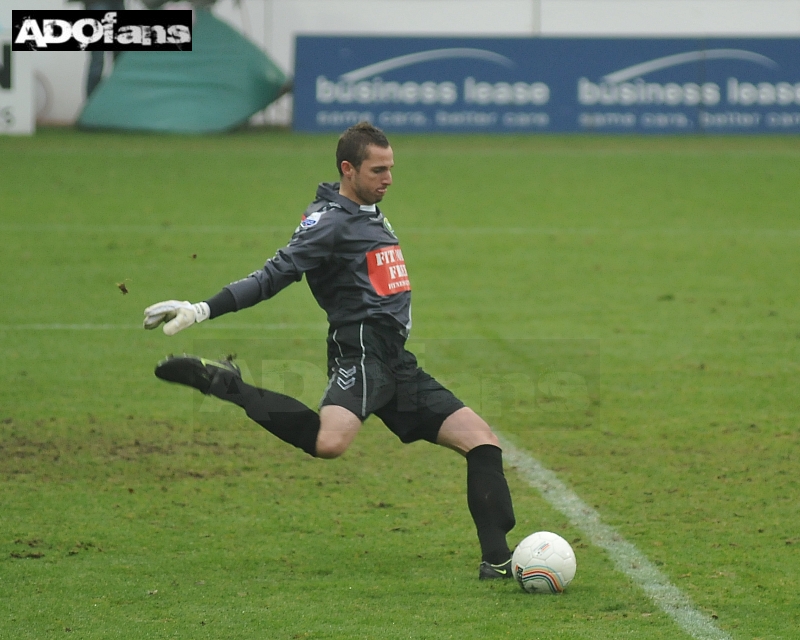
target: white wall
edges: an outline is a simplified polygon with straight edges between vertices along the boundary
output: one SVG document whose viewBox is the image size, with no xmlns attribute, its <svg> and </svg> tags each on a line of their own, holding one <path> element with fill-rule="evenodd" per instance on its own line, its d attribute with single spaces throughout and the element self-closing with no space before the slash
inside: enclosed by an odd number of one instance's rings
<svg viewBox="0 0 800 640">
<path fill-rule="evenodd" d="M 590 35 L 706 36 L 800 36 L 800 2 L 793 0 L 541 0 L 542 32 L 548 35 Z"/>
<path fill-rule="evenodd" d="M 275 61 L 287 71 L 293 68 L 293 43 L 295 34 L 366 34 L 381 35 L 404 34 L 433 35 L 563 35 L 736 36 L 800 36 L 800 0 L 240 0 L 220 0 L 214 9 L 217 14 L 264 45 Z"/>
<path fill-rule="evenodd" d="M 541 35 L 756 36 L 800 36 L 800 0 L 240 0 L 219 0 L 213 11 L 266 50 L 279 66 L 289 73 L 293 71 L 294 39 L 296 34 L 451 35 Z M 88 53 L 57 53 L 35 52 L 34 62 L 40 122 L 69 123 L 75 121 L 83 102 L 83 89 Z M 290 95 L 254 121 L 287 122 L 290 112 Z M 25 9 L 80 8 L 63 0 L 25 0 Z M 0 0 L 0 23 L 6 10 L 19 7 L 20 1 Z M 142 8 L 138 0 L 127 0 L 128 8 Z"/>
</svg>

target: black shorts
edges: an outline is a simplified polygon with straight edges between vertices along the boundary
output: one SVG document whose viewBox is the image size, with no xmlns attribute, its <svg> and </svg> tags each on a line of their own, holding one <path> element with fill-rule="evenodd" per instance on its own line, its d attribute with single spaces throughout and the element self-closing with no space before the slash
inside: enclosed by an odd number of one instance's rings
<svg viewBox="0 0 800 640">
<path fill-rule="evenodd" d="M 375 323 L 364 322 L 339 328 L 328 333 L 328 359 L 329 381 L 319 406 L 340 405 L 356 414 L 363 422 L 371 414 L 377 415 L 404 444 L 424 439 L 435 444 L 441 426 L 445 419 L 465 405 L 431 376 L 418 367 L 415 356 L 405 349 L 405 339 L 392 329 Z"/>
</svg>

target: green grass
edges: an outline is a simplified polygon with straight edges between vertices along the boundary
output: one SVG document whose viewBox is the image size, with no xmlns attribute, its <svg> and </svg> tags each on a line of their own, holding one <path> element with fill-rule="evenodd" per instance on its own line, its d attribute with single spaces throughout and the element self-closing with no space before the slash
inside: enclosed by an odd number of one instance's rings
<svg viewBox="0 0 800 640">
<path fill-rule="evenodd" d="M 374 418 L 342 459 L 318 462 L 274 440 L 234 409 L 155 380 L 151 368 L 166 352 L 237 353 L 249 377 L 314 402 L 324 360 L 324 317 L 302 282 L 260 306 L 168 337 L 138 329 L 143 307 L 162 298 L 201 300 L 258 267 L 288 240 L 318 181 L 334 179 L 334 137 L 265 133 L 206 138 L 84 134 L 44 129 L 34 137 L 0 139 L 0 637 L 161 638 L 688 638 L 606 556 L 509 469 L 518 520 L 512 543 L 538 528 L 559 531 L 576 546 L 579 573 L 563 597 L 529 597 L 514 585 L 477 582 L 477 545 L 464 498 L 464 464 L 455 454 L 422 443 L 404 447 Z M 794 638 L 800 622 L 799 489 L 800 259 L 800 138 L 394 137 L 396 179 L 383 207 L 402 242 L 414 289 L 413 348 L 434 375 L 447 382 L 506 435 L 553 471 L 735 640 Z M 561 373 L 586 386 L 565 400 L 548 384 Z"/>
</svg>

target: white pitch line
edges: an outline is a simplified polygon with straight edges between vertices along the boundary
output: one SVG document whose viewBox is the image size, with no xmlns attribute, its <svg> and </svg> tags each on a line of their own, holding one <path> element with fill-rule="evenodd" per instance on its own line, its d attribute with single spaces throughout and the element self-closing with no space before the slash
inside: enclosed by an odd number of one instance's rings
<svg viewBox="0 0 800 640">
<path fill-rule="evenodd" d="M 56 323 L 34 323 L 32 324 L 6 324 L 0 325 L 0 331 L 84 331 L 107 330 L 122 330 L 141 329 L 141 325 L 109 324 L 85 323 L 78 324 Z"/>
<path fill-rule="evenodd" d="M 92 324 L 88 323 L 78 324 L 49 323 L 45 324 L 24 324 L 14 325 L 4 324 L 0 325 L 0 331 L 85 331 L 108 330 L 143 330 L 142 326 L 137 324 Z M 317 329 L 324 329 L 328 326 L 323 323 L 276 323 L 274 324 L 221 324 L 204 326 L 204 330 L 209 329 L 232 330 L 252 330 Z"/>
<path fill-rule="evenodd" d="M 627 541 L 612 527 L 601 522 L 599 513 L 585 503 L 550 471 L 529 455 L 516 447 L 502 436 L 501 443 L 507 463 L 514 468 L 529 485 L 538 490 L 548 503 L 568 518 L 572 525 L 584 532 L 593 544 L 605 550 L 619 570 L 641 587 L 654 603 L 666 613 L 685 631 L 697 640 L 732 640 L 730 635 L 718 628 L 710 617 L 696 609 L 691 601 L 632 544 Z"/>
<path fill-rule="evenodd" d="M 33 235 L 42 233 L 113 234 L 124 234 L 141 233 L 146 234 L 167 232 L 181 235 L 194 234 L 211 234 L 228 233 L 232 235 L 263 233 L 276 233 L 291 235 L 292 225 L 255 227 L 243 226 L 177 226 L 164 228 L 153 225 L 90 225 L 54 223 L 50 224 L 24 224 L 0 223 L 0 232 L 27 233 Z M 800 228 L 718 228 L 670 227 L 639 229 L 630 228 L 622 230 L 611 227 L 516 227 L 513 233 L 528 235 L 612 235 L 622 237 L 632 236 L 683 235 L 708 237 L 753 236 L 780 237 L 800 235 Z M 418 227 L 408 226 L 403 229 L 403 233 L 429 235 L 453 234 L 470 235 L 505 235 L 509 232 L 505 226 L 487 227 Z"/>
</svg>

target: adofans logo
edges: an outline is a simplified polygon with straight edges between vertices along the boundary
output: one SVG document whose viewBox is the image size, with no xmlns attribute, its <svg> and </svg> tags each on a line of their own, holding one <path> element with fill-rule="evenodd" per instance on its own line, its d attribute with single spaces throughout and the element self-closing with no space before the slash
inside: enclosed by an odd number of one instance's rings
<svg viewBox="0 0 800 640">
<path fill-rule="evenodd" d="M 192 35 L 191 30 L 191 11 L 108 11 L 13 11 L 12 39 L 14 51 L 33 50 L 65 51 L 70 50 L 103 50 L 114 51 L 137 50 L 191 50 Z"/>
</svg>

